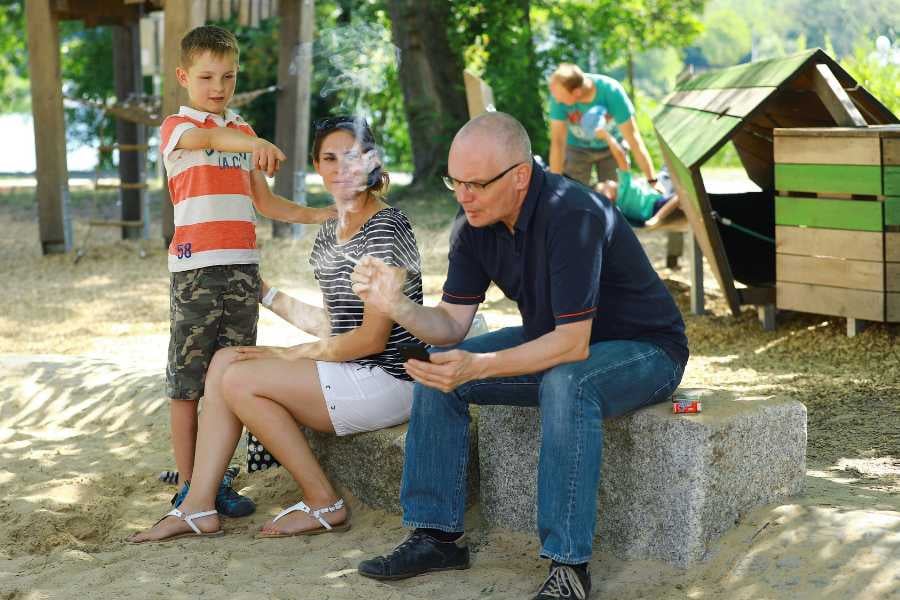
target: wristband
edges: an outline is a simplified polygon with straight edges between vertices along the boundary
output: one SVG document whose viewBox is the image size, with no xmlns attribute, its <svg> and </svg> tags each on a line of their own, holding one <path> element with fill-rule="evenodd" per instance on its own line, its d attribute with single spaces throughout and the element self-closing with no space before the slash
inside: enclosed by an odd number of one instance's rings
<svg viewBox="0 0 900 600">
<path fill-rule="evenodd" d="M 271 309 L 275 297 L 279 291 L 278 288 L 273 286 L 269 288 L 269 289 L 265 296 L 261 299 L 260 303 L 266 308 Z"/>
</svg>

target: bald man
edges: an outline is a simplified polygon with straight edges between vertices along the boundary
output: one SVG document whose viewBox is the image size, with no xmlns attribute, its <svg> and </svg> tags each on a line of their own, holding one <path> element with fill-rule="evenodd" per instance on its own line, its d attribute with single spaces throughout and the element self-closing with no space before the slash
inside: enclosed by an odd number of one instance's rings
<svg viewBox="0 0 900 600">
<path fill-rule="evenodd" d="M 405 273 L 372 258 L 363 258 L 352 276 L 354 291 L 420 339 L 435 346 L 429 362 L 408 360 L 405 368 L 416 381 L 401 490 L 404 525 L 415 530 L 389 554 L 360 562 L 359 574 L 376 579 L 403 579 L 431 571 L 469 568 L 469 553 L 463 534 L 469 430 L 469 404 L 506 404 L 541 408 L 542 436 L 538 474 L 538 525 L 542 557 L 551 559 L 550 572 L 535 598 L 587 598 L 591 585 L 588 569 L 596 520 L 602 445 L 601 420 L 668 399 L 679 384 L 689 354 L 681 315 L 623 216 L 606 199 L 564 177 L 543 170 L 532 160 L 530 140 L 521 124 L 509 115 L 493 112 L 474 118 L 457 133 L 450 150 L 446 185 L 454 191 L 462 210 L 451 237 L 448 274 L 440 304 L 430 308 L 407 301 L 402 292 Z M 463 340 L 491 282 L 518 304 L 523 324 Z"/>
</svg>

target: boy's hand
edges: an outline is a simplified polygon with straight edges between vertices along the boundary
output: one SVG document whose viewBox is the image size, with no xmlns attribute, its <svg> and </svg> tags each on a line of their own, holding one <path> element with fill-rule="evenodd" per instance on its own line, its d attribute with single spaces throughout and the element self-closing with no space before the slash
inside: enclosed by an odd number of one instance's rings
<svg viewBox="0 0 900 600">
<path fill-rule="evenodd" d="M 327 207 L 311 209 L 313 212 L 311 222 L 314 223 L 322 223 L 331 218 L 336 218 L 338 214 L 335 204 Z"/>
<path fill-rule="evenodd" d="M 261 138 L 257 138 L 253 145 L 252 159 L 252 165 L 265 173 L 271 178 L 279 168 L 281 161 L 287 160 L 285 154 L 276 146 L 270 142 Z"/>
</svg>

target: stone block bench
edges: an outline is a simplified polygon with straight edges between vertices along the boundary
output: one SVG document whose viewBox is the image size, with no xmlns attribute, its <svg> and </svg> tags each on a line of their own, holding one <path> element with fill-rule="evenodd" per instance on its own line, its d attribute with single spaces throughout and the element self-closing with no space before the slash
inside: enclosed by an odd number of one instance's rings
<svg viewBox="0 0 900 600">
<path fill-rule="evenodd" d="M 401 513 L 399 497 L 402 471 L 405 454 L 405 444 L 407 424 L 397 426 L 377 431 L 339 437 L 332 434 L 322 434 L 306 430 L 307 437 L 314 452 L 331 480 L 345 488 L 356 498 L 370 506 L 396 513 Z M 470 439 L 470 452 L 468 468 L 468 485 L 467 506 L 473 505 L 477 498 L 479 478 L 477 446 L 477 423 L 473 417 Z"/>
<path fill-rule="evenodd" d="M 756 506 L 771 503 L 799 492 L 805 475 L 806 409 L 800 402 L 778 398 L 740 398 L 729 392 L 705 390 L 679 390 L 683 393 L 702 397 L 703 413 L 693 415 L 673 414 L 669 401 L 605 422 L 603 461 L 598 507 L 597 547 L 625 559 L 660 559 L 683 567 L 706 557 L 712 542 L 735 524 L 742 514 Z M 480 495 L 483 516 L 489 525 L 520 531 L 536 532 L 536 474 L 541 433 L 538 409 L 501 406 L 481 406 L 479 419 Z"/>
</svg>

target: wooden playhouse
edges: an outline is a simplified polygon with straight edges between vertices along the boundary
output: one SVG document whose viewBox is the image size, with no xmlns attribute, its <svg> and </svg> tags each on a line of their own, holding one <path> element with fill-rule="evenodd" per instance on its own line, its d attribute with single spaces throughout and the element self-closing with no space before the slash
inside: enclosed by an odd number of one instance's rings
<svg viewBox="0 0 900 600">
<path fill-rule="evenodd" d="M 856 333 L 861 321 L 900 321 L 900 159 L 900 127 L 897 118 L 824 52 L 818 49 L 781 59 L 761 61 L 695 76 L 680 83 L 654 120 L 657 136 L 696 241 L 709 265 L 733 314 L 738 314 L 742 305 L 756 305 L 765 326 L 774 327 L 775 307 L 848 318 L 848 333 Z M 717 194 L 708 192 L 699 169 L 728 141 L 732 142 L 749 179 L 759 186 L 760 192 Z"/>
</svg>

